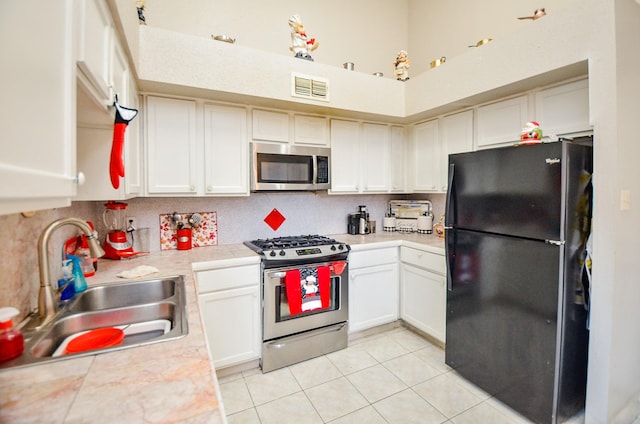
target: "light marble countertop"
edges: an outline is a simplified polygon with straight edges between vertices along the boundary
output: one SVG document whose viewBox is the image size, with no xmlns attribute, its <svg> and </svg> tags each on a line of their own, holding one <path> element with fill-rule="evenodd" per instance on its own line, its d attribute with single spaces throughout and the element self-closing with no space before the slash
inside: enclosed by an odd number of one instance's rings
<svg viewBox="0 0 640 424">
<path fill-rule="evenodd" d="M 259 256 L 242 244 L 233 244 L 198 248 L 186 251 L 163 251 L 122 261 L 100 260 L 97 275 L 87 279 L 89 285 L 128 281 L 115 276 L 120 272 L 141 265 L 155 266 L 160 272 L 141 279 L 155 276 L 184 275 L 186 284 L 189 334 L 181 339 L 85 357 L 68 359 L 56 362 L 0 371 L 0 423 L 27 422 L 61 423 L 66 422 L 167 422 L 226 423 L 215 371 L 207 347 L 197 299 L 197 293 L 192 269 L 210 266 L 211 262 L 228 261 L 229 266 L 260 262 Z M 354 251 L 404 244 L 443 254 L 443 240 L 431 235 L 392 233 L 383 232 L 363 236 L 343 234 L 330 236 L 351 245 Z"/>
</svg>

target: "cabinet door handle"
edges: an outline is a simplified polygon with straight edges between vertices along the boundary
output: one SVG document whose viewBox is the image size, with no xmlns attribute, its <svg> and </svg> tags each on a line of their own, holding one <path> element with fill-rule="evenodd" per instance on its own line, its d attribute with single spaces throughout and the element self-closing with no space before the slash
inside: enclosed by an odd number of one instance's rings
<svg viewBox="0 0 640 424">
<path fill-rule="evenodd" d="M 81 171 L 79 171 L 74 179 L 74 182 L 80 186 L 85 184 L 86 178 L 85 174 Z"/>
</svg>

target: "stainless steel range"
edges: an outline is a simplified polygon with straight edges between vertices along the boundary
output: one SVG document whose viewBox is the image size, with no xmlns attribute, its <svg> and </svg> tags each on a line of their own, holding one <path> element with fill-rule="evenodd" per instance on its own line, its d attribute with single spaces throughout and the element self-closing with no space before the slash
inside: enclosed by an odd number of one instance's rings
<svg viewBox="0 0 640 424">
<path fill-rule="evenodd" d="M 331 238 L 315 235 L 252 240 L 243 243 L 262 256 L 262 280 L 261 285 L 263 321 L 263 340 L 261 366 L 264 373 L 347 347 L 348 333 L 348 257 L 350 246 Z"/>
</svg>

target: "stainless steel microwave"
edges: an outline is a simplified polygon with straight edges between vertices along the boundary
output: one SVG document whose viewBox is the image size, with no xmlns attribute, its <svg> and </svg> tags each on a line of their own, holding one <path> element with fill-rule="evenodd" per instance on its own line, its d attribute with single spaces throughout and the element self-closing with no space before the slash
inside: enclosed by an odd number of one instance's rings
<svg viewBox="0 0 640 424">
<path fill-rule="evenodd" d="M 293 146 L 286 144 L 251 143 L 251 191 L 309 191 L 330 189 L 330 149 L 322 147 Z"/>
</svg>

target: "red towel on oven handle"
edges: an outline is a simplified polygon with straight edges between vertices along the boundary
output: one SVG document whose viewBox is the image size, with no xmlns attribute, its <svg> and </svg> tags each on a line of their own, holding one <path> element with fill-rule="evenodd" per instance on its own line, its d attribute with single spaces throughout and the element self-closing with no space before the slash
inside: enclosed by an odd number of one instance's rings
<svg viewBox="0 0 640 424">
<path fill-rule="evenodd" d="M 330 275 L 330 266 L 322 266 L 317 268 L 318 282 L 322 308 L 323 309 L 330 307 L 331 293 L 330 286 L 331 282 Z"/>
<path fill-rule="evenodd" d="M 285 280 L 286 293 L 288 302 L 290 315 L 298 314 L 302 312 L 301 306 L 302 306 L 301 280 L 300 271 L 296 269 L 286 271 Z"/>
</svg>

